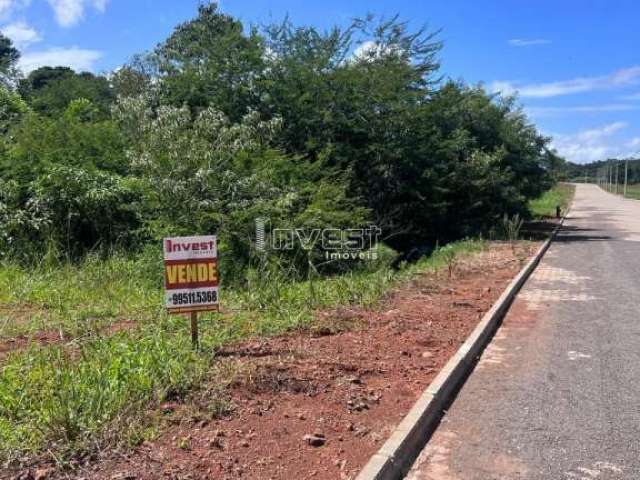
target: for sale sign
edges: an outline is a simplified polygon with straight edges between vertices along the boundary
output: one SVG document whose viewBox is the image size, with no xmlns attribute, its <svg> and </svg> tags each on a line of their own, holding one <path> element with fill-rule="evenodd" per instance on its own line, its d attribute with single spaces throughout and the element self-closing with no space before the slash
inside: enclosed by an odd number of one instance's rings
<svg viewBox="0 0 640 480">
<path fill-rule="evenodd" d="M 164 240 L 165 288 L 166 307 L 170 313 L 183 313 L 203 311 L 218 311 L 218 287 L 219 283 L 217 257 L 217 241 L 215 236 L 196 236 L 194 237 L 186 237 L 168 238 Z"/>
</svg>

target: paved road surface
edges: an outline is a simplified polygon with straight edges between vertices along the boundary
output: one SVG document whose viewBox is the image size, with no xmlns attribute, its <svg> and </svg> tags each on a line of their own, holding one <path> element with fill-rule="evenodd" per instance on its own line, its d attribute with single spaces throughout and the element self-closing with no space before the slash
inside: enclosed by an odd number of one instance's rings
<svg viewBox="0 0 640 480">
<path fill-rule="evenodd" d="M 578 185 L 575 200 L 565 228 L 514 302 L 501 328 L 408 476 L 409 480 L 512 480 L 516 479 L 585 480 L 640 480 L 640 201 L 623 200 L 590 185 Z"/>
</svg>

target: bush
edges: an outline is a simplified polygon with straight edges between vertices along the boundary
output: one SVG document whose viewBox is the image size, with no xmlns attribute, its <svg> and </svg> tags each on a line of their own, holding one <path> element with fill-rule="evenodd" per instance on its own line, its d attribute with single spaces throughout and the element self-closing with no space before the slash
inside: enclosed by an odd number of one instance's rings
<svg viewBox="0 0 640 480">
<path fill-rule="evenodd" d="M 19 83 L 24 100 L 5 88 L 0 94 L 0 129 L 6 129 L 0 155 L 0 176 L 7 191 L 0 194 L 5 222 L 1 232 L 5 243 L 21 238 L 19 250 L 27 257 L 50 246 L 73 258 L 97 247 L 104 251 L 123 247 L 137 252 L 141 243 L 158 244 L 162 237 L 214 233 L 220 237 L 222 279 L 244 285 L 247 271 L 278 269 L 290 278 L 305 279 L 359 267 L 358 262 L 328 262 L 321 247 L 256 251 L 255 220 L 263 217 L 272 228 L 314 229 L 380 227 L 382 241 L 401 255 L 396 263 L 433 251 L 436 245 L 489 232 L 504 216 L 527 215 L 527 202 L 551 186 L 562 162 L 549 148 L 549 141 L 534 129 L 513 99 L 489 95 L 482 88 L 451 81 L 442 82 L 438 76 L 440 44 L 436 35 L 425 29 L 414 31 L 396 17 L 378 20 L 369 17 L 323 32 L 286 21 L 260 29 L 244 29 L 240 21 L 220 12 L 215 3 L 201 4 L 197 17 L 182 24 L 150 54 L 139 56 L 109 83 L 105 77 L 74 73 L 64 68 L 43 68 Z M 115 101 L 114 90 L 124 95 Z"/>
</svg>

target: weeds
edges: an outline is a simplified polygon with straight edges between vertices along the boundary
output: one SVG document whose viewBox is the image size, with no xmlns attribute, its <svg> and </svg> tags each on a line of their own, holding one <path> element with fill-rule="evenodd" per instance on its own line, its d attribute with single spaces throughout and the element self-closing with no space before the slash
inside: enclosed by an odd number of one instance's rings
<svg viewBox="0 0 640 480">
<path fill-rule="evenodd" d="M 517 214 L 511 217 L 505 214 L 502 220 L 502 229 L 505 239 L 512 243 L 516 241 L 520 238 L 520 232 L 525 221 Z"/>
<path fill-rule="evenodd" d="M 19 454 L 34 453 L 53 446 L 64 457 L 87 448 L 90 443 L 107 429 L 118 430 L 144 411 L 147 404 L 182 395 L 195 385 L 206 371 L 206 359 L 193 353 L 186 338 L 170 334 L 171 329 L 164 325 L 142 328 L 135 336 L 124 333 L 82 344 L 75 350 L 68 350 L 58 346 L 42 349 L 33 348 L 26 352 L 11 356 L 4 364 L 0 378 L 0 452 L 7 457 Z"/>
<path fill-rule="evenodd" d="M 457 255 L 455 250 L 450 244 L 439 249 L 438 252 L 442 257 L 447 266 L 448 276 L 451 280 L 456 264 Z"/>
<path fill-rule="evenodd" d="M 563 212 L 567 211 L 569 207 L 575 191 L 575 187 L 568 184 L 559 183 L 551 189 L 536 199 L 529 202 L 529 210 L 535 219 L 540 219 L 544 218 L 555 217 L 556 211 L 556 207 L 560 206 Z"/>
</svg>

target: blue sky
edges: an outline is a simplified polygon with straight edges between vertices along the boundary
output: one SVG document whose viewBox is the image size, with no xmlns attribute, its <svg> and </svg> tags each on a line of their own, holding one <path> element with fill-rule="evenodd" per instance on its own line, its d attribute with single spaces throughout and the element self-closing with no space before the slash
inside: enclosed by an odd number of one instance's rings
<svg viewBox="0 0 640 480">
<path fill-rule="evenodd" d="M 388 16 L 398 13 L 416 27 L 426 24 L 432 29 L 441 29 L 440 39 L 445 43 L 441 58 L 443 75 L 473 83 L 483 82 L 488 89 L 508 93 L 519 92 L 519 100 L 541 131 L 553 137 L 556 148 L 571 161 L 585 162 L 607 157 L 628 155 L 640 150 L 640 30 L 637 23 L 640 16 L 640 3 L 636 0 L 454 0 L 442 1 L 388 0 L 325 0 L 321 2 L 296 0 L 222 0 L 222 9 L 249 24 L 281 20 L 287 13 L 297 24 L 312 24 L 322 28 L 348 23 L 351 18 L 371 12 Z M 169 35 L 176 24 L 193 17 L 198 0 L 0 0 L 0 31 L 13 38 L 23 54 L 21 66 L 26 71 L 42 65 L 69 65 L 76 69 L 107 72 L 126 62 L 131 55 L 150 49 Z"/>
</svg>

